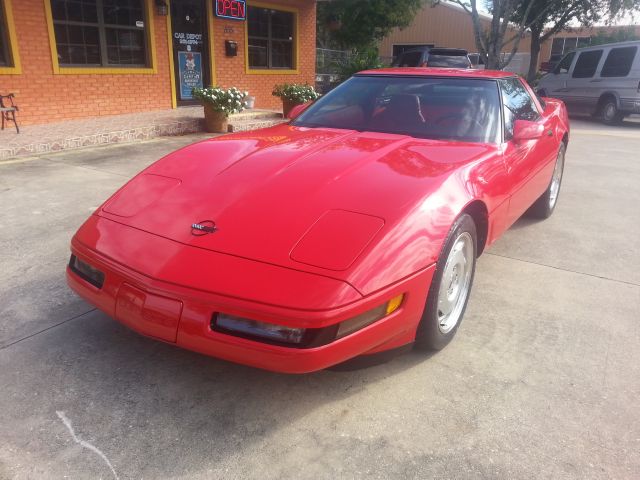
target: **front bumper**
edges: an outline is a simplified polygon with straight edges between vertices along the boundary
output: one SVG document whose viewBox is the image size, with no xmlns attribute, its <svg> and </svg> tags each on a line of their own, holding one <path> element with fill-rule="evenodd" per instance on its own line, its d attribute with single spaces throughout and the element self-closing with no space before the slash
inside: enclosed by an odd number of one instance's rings
<svg viewBox="0 0 640 480">
<path fill-rule="evenodd" d="M 70 287 L 90 303 L 137 332 L 187 349 L 234 362 L 274 371 L 289 373 L 304 373 L 323 369 L 362 354 L 375 353 L 404 345 L 413 341 L 434 269 L 429 267 L 402 281 L 366 297 L 359 295 L 354 289 L 340 281 L 270 265 L 266 278 L 259 263 L 190 247 L 97 217 L 92 217 L 72 240 L 72 254 L 105 273 L 103 288 L 97 288 L 67 267 L 67 281 Z M 314 328 L 329 326 L 370 310 L 403 292 L 405 299 L 398 310 L 379 321 L 343 338 L 315 348 L 296 348 L 279 346 L 222 333 L 211 329 L 211 320 L 214 314 L 221 311 L 262 321 L 295 327 Z M 195 265 L 192 272 L 212 262 L 224 270 L 217 271 L 224 278 L 229 277 L 229 285 L 198 283 L 198 278 L 179 277 L 177 270 L 166 266 L 181 264 L 186 251 L 191 257 L 188 264 Z M 124 257 L 122 246 L 144 245 L 144 251 L 156 259 L 140 259 L 141 254 Z M 235 273 L 261 280 L 244 286 L 232 279 Z M 149 274 L 143 263 L 156 264 L 164 257 L 164 268 Z"/>
</svg>

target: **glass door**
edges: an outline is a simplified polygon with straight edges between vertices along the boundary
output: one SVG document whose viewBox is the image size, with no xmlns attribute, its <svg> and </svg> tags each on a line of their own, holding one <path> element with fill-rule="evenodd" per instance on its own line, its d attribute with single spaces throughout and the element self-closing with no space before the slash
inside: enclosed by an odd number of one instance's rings
<svg viewBox="0 0 640 480">
<path fill-rule="evenodd" d="M 171 4 L 171 16 L 174 63 L 177 104 L 180 106 L 198 103 L 193 99 L 192 90 L 195 87 L 209 86 L 210 82 L 209 73 L 209 60 L 207 26 L 206 9 L 205 0 L 173 0 Z"/>
</svg>

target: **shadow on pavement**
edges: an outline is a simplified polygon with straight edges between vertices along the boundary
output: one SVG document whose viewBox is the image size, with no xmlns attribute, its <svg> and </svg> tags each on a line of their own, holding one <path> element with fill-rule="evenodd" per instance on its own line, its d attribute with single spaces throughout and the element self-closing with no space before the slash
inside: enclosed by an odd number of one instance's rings
<svg viewBox="0 0 640 480">
<path fill-rule="evenodd" d="M 200 355 L 138 335 L 100 312 L 94 311 L 61 326 L 0 351 L 0 364 L 11 354 L 12 365 L 29 365 L 29 370 L 0 373 L 1 383 L 6 386 L 5 394 L 14 398 L 0 415 L 7 432 L 0 432 L 15 451 L 24 452 L 27 448 L 42 457 L 52 457 L 68 441 L 64 428 L 56 419 L 56 411 L 62 411 L 86 438 L 93 438 L 109 456 L 123 478 L 146 477 L 198 474 L 198 465 L 226 461 L 239 455 L 252 444 L 263 441 L 276 431 L 291 425 L 320 407 L 324 408 L 369 388 L 372 384 L 418 365 L 430 356 L 419 352 L 408 352 L 379 365 L 347 371 L 324 371 L 303 375 L 279 374 L 243 366 Z M 44 421 L 52 426 L 37 435 L 24 431 L 25 425 Z M 23 442 L 29 438 L 28 448 Z M 59 473 L 73 474 L 72 470 Z"/>
</svg>

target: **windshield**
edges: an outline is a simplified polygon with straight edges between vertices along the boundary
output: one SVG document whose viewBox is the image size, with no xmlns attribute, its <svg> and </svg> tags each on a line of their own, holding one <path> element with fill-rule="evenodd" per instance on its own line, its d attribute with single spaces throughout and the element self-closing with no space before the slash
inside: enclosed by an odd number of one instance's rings
<svg viewBox="0 0 640 480">
<path fill-rule="evenodd" d="M 470 68 L 470 63 L 466 55 L 436 55 L 432 54 L 428 56 L 427 67 L 440 67 L 463 68 Z"/>
<path fill-rule="evenodd" d="M 497 83 L 493 80 L 458 78 L 419 77 L 354 76 L 318 100 L 293 121 L 293 126 L 338 128 L 408 135 L 419 138 L 442 139 L 474 142 L 497 143 L 500 121 L 500 104 Z"/>
</svg>

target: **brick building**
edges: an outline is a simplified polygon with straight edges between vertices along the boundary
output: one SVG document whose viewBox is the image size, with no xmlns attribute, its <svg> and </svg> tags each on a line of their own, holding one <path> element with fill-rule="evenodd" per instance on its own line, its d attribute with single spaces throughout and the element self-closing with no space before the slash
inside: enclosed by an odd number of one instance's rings
<svg viewBox="0 0 640 480">
<path fill-rule="evenodd" d="M 278 108 L 280 100 L 270 95 L 276 83 L 313 83 L 315 70 L 315 0 L 271 0 L 267 2 L 248 0 L 0 0 L 0 93 L 15 92 L 20 106 L 21 124 L 34 124 L 54 121 L 169 108 L 192 104 L 191 87 L 199 85 L 235 86 L 255 96 L 257 108 Z"/>
</svg>

